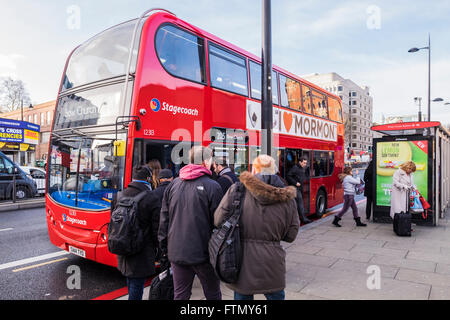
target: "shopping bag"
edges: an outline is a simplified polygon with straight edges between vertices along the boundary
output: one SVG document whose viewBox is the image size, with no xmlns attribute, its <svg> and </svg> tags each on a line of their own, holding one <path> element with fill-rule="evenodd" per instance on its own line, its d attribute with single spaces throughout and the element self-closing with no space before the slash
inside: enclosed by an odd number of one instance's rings
<svg viewBox="0 0 450 320">
<path fill-rule="evenodd" d="M 420 192 L 417 191 L 419 195 L 419 199 L 421 203 L 424 210 L 424 212 L 422 214 L 423 219 L 427 219 L 427 211 L 431 206 L 420 193 Z"/>
<path fill-rule="evenodd" d="M 413 213 L 423 213 L 424 211 L 424 209 L 420 200 L 418 191 L 414 189 L 414 190 L 411 191 L 410 200 L 410 212 Z"/>
</svg>

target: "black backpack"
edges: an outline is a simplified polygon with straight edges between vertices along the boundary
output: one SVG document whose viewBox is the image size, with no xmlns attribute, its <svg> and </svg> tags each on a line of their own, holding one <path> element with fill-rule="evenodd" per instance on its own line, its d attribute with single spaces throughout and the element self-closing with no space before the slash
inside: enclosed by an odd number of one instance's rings
<svg viewBox="0 0 450 320">
<path fill-rule="evenodd" d="M 212 236 L 209 241 L 209 250 L 210 262 L 218 278 L 224 282 L 229 283 L 233 283 L 237 281 L 242 263 L 242 248 L 240 238 L 239 220 L 241 215 L 243 201 L 245 194 L 245 186 L 240 182 L 236 182 L 236 187 L 231 195 L 231 201 L 232 207 L 231 216 L 225 220 L 219 228 L 213 230 Z"/>
<path fill-rule="evenodd" d="M 149 300 L 174 300 L 174 291 L 173 278 L 172 269 L 169 264 L 167 268 L 158 275 L 154 277 L 151 283 L 150 287 L 149 296 Z"/>
<path fill-rule="evenodd" d="M 147 231 L 140 228 L 138 219 L 137 218 L 137 213 L 139 209 L 139 202 L 148 195 L 148 191 L 144 191 L 133 197 L 124 196 L 119 191 L 117 198 L 117 203 L 115 209 L 111 212 L 111 216 L 107 231 L 108 237 L 108 249 L 111 253 L 123 256 L 133 255 L 141 251 L 144 247 L 147 241 Z"/>
</svg>

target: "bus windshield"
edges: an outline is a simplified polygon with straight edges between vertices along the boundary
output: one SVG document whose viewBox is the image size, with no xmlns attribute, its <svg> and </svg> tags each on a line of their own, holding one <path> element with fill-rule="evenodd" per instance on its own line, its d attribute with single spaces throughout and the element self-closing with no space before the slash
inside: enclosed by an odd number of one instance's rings
<svg viewBox="0 0 450 320">
<path fill-rule="evenodd" d="M 53 125 L 53 130 L 57 133 L 63 129 L 72 130 L 75 128 L 82 128 L 87 126 L 92 127 L 99 126 L 97 127 L 114 126 L 117 117 L 124 114 L 122 101 L 123 97 L 123 84 L 119 83 L 118 84 L 108 85 L 72 94 L 61 96 L 58 101 L 55 114 L 55 119 Z"/>
<path fill-rule="evenodd" d="M 115 135 L 105 135 L 94 138 L 80 137 L 82 138 L 53 138 L 51 142 L 49 165 L 48 194 L 57 202 L 66 206 L 86 209 L 91 210 L 104 210 L 110 208 L 110 204 L 114 194 L 122 188 L 123 180 L 124 156 L 116 156 L 114 143 L 115 139 Z M 117 136 L 122 139 L 126 135 L 120 134 Z"/>
<path fill-rule="evenodd" d="M 135 19 L 108 29 L 92 38 L 79 46 L 73 53 L 70 58 L 63 81 L 62 92 L 71 88 L 105 79 L 107 79 L 126 74 L 126 70 L 132 37 L 136 21 Z M 134 69 L 136 64 L 137 50 L 139 42 L 139 32 L 134 47 L 130 72 L 134 74 Z"/>
</svg>

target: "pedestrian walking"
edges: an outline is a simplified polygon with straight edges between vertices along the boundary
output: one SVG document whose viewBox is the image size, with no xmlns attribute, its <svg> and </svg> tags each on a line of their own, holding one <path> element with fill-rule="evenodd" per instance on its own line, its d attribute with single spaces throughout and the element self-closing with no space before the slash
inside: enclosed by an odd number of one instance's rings
<svg viewBox="0 0 450 320">
<path fill-rule="evenodd" d="M 125 256 L 117 255 L 118 269 L 127 279 L 127 283 L 129 300 L 142 300 L 145 281 L 147 278 L 155 274 L 155 263 L 156 249 L 158 246 L 157 235 L 159 223 L 160 204 L 157 197 L 151 188 L 150 182 L 152 181 L 152 172 L 146 165 L 133 167 L 133 180 L 119 195 L 114 197 L 111 204 L 111 212 L 113 212 L 122 197 L 134 197 L 143 192 L 147 193 L 145 197 L 138 203 L 138 209 L 136 215 L 139 227 L 143 230 L 147 231 L 146 236 L 146 244 L 141 251 L 135 254 Z"/>
<path fill-rule="evenodd" d="M 216 181 L 218 182 L 222 189 L 224 195 L 226 193 L 230 186 L 238 180 L 237 176 L 235 174 L 228 165 L 227 160 L 225 157 L 216 157 L 214 163 L 214 170 L 217 175 Z"/>
<path fill-rule="evenodd" d="M 190 299 L 194 276 L 197 275 L 202 285 L 206 300 L 221 300 L 220 281 L 216 276 L 213 268 L 209 262 L 208 244 L 214 225 L 214 213 L 222 198 L 222 190 L 219 184 L 211 178 L 212 151 L 209 147 L 195 146 L 189 152 L 190 163 L 182 168 L 179 175 L 165 190 L 162 204 L 158 237 L 162 254 L 167 256 L 172 267 L 174 283 L 174 300 L 186 300 Z"/>
<path fill-rule="evenodd" d="M 370 221 L 373 205 L 373 194 L 372 196 L 373 189 L 372 185 L 373 169 L 373 160 L 371 160 L 367 168 L 364 173 L 364 178 L 363 178 L 365 185 L 364 191 L 364 195 L 365 195 L 367 200 L 366 203 L 366 219 Z"/>
<path fill-rule="evenodd" d="M 158 179 L 159 173 L 162 169 L 161 165 L 159 160 L 155 159 L 152 159 L 147 163 L 148 167 L 152 170 L 153 176 L 152 174 L 152 179 L 151 184 L 154 191 L 157 187 L 158 187 L 159 183 Z"/>
<path fill-rule="evenodd" d="M 353 216 L 357 226 L 368 226 L 360 221 L 361 219 L 358 214 L 358 209 L 354 197 L 356 192 L 354 187 L 362 182 L 359 176 L 356 178 L 353 177 L 353 171 L 351 167 L 345 167 L 342 173 L 338 175 L 342 183 L 344 190 L 344 203 L 343 207 L 339 213 L 334 217 L 332 224 L 338 227 L 342 227 L 339 223 L 342 217 L 347 211 L 351 207 L 353 212 Z"/>
<path fill-rule="evenodd" d="M 393 181 L 391 195 L 391 202 L 390 215 L 393 220 L 395 213 L 406 212 L 408 211 L 407 204 L 408 199 L 407 198 L 410 192 L 411 191 L 416 188 L 414 184 L 413 174 L 416 170 L 416 164 L 412 161 L 407 161 L 400 165 L 398 170 L 394 173 L 393 177 Z"/>
<path fill-rule="evenodd" d="M 297 165 L 296 163 L 288 172 L 286 178 L 289 184 L 296 187 L 296 199 L 298 214 L 301 221 L 305 224 L 312 222 L 311 220 L 306 217 L 302 194 L 303 190 L 303 186 L 308 178 L 306 173 L 307 161 L 307 157 L 301 156 Z"/>
<path fill-rule="evenodd" d="M 267 155 L 261 155 L 254 159 L 252 173 L 246 171 L 241 174 L 239 179 L 244 184 L 246 191 L 240 220 L 241 240 L 243 252 L 241 268 L 237 282 L 227 285 L 234 293 L 235 300 L 252 300 L 254 294 L 264 294 L 269 300 L 283 300 L 285 296 L 285 276 L 286 272 L 285 259 L 286 254 L 279 241 L 294 242 L 299 229 L 299 221 L 295 198 L 297 193 L 294 187 L 285 185 L 275 173 L 275 160 Z M 232 185 L 225 195 L 215 213 L 214 224 L 219 227 L 228 217 L 232 209 L 231 200 L 236 189 L 236 185 Z"/>
</svg>

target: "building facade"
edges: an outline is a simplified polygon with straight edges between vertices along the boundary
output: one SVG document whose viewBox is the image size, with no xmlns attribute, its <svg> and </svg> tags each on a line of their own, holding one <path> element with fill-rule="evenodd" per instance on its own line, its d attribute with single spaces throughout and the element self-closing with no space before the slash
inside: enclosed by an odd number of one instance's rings
<svg viewBox="0 0 450 320">
<path fill-rule="evenodd" d="M 31 106 L 24 106 L 22 111 L 20 108 L 13 111 L 0 113 L 0 118 L 24 121 L 39 125 L 40 127 L 39 141 L 35 148 L 34 152 L 27 152 L 25 153 L 21 152 L 18 156 L 18 158 L 14 158 L 15 162 L 21 165 L 38 166 L 44 166 L 47 160 L 48 154 L 48 149 L 52 123 L 55 110 L 55 101 L 51 101 L 40 104 Z"/>
<path fill-rule="evenodd" d="M 370 129 L 373 122 L 373 99 L 367 86 L 362 87 L 349 79 L 346 79 L 336 73 L 331 73 L 306 75 L 301 77 L 340 97 L 342 101 L 344 114 L 345 130 L 345 146 L 350 150 L 358 154 L 362 151 L 372 151 L 372 132 Z"/>
</svg>

